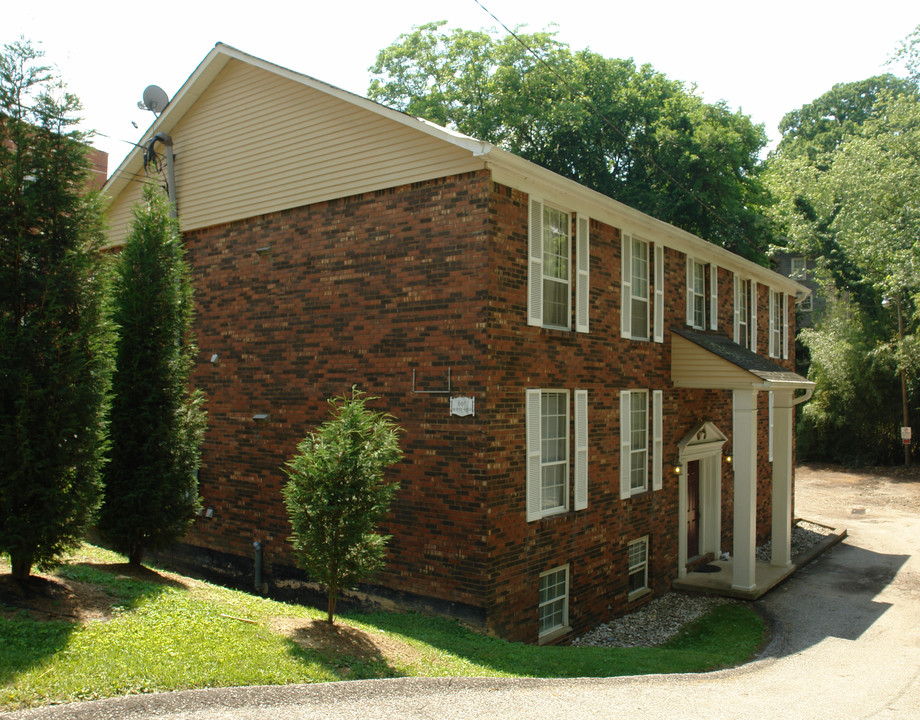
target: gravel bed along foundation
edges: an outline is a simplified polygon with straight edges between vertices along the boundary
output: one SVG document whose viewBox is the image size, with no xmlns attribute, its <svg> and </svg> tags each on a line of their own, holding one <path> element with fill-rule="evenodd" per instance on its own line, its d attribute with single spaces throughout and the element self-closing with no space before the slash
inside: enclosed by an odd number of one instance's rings
<svg viewBox="0 0 920 720">
<path fill-rule="evenodd" d="M 600 625 L 571 642 L 573 646 L 630 647 L 651 647 L 665 643 L 680 631 L 682 627 L 701 617 L 717 605 L 738 601 L 723 597 L 708 595 L 678 592 L 670 592 L 655 599 L 633 612 Z M 833 532 L 830 528 L 800 520 L 793 528 L 791 554 L 795 557 Z M 770 561 L 771 545 L 769 541 L 756 549 L 756 557 L 760 560 Z"/>
</svg>

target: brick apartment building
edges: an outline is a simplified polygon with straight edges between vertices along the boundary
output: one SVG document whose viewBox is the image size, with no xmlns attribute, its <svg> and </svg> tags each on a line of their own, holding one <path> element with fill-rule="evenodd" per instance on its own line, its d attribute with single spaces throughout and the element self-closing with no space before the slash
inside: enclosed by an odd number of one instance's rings
<svg viewBox="0 0 920 720">
<path fill-rule="evenodd" d="M 809 395 L 811 384 L 794 373 L 794 302 L 806 293 L 800 284 L 496 148 L 218 44 L 189 78 L 147 133 L 173 143 L 176 203 L 196 287 L 198 362 L 193 381 L 208 394 L 209 426 L 199 479 L 205 511 L 175 552 L 217 573 L 252 573 L 254 541 L 264 546 L 266 583 L 288 588 L 305 579 L 295 570 L 282 495 L 284 464 L 303 435 L 328 418 L 327 399 L 359 386 L 404 427 L 405 460 L 392 470 L 402 484 L 385 529 L 392 534 L 387 567 L 368 589 L 378 596 L 466 618 L 503 637 L 529 642 L 562 642 L 667 590 L 696 565 L 727 551 L 734 557 L 726 582 L 739 591 L 757 589 L 755 545 L 772 537 L 774 565 L 789 564 L 793 474 L 793 405 Z M 123 241 L 144 172 L 139 148 L 126 159 L 107 183 L 112 245 Z"/>
</svg>

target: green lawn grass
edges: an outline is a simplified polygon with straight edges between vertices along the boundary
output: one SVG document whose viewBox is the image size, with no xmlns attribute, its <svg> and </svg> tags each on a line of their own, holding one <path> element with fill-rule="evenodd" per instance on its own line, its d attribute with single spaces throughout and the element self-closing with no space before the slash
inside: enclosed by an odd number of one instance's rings
<svg viewBox="0 0 920 720">
<path fill-rule="evenodd" d="M 759 616 L 744 604 L 721 605 L 664 646 L 653 648 L 540 647 L 508 642 L 474 632 L 454 621 L 411 613 L 345 614 L 334 645 L 308 642 L 311 622 L 325 616 L 319 610 L 277 602 L 205 583 L 126 576 L 113 571 L 105 564 L 124 562 L 122 557 L 88 545 L 76 560 L 57 569 L 57 577 L 93 584 L 109 607 L 107 619 L 80 624 L 64 620 L 37 620 L 30 613 L 0 606 L 0 709 L 91 699 L 123 694 L 223 686 L 325 682 L 337 680 L 405 676 L 593 677 L 674 672 L 698 672 L 742 663 L 751 657 L 761 643 L 765 628 Z M 294 633 L 278 631 L 278 618 Z"/>
</svg>

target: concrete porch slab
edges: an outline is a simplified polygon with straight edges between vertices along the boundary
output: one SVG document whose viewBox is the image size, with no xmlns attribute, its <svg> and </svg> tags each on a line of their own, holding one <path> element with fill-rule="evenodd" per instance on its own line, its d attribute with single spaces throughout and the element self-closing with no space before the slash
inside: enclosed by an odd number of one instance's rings
<svg viewBox="0 0 920 720">
<path fill-rule="evenodd" d="M 755 561 L 755 584 L 753 588 L 737 588 L 732 586 L 733 570 L 733 559 L 713 561 L 709 564 L 721 569 L 717 572 L 689 572 L 683 577 L 673 581 L 672 586 L 674 590 L 711 594 L 749 600 L 757 599 L 782 582 L 800 568 L 805 566 L 832 546 L 842 541 L 847 535 L 846 527 L 835 528 L 822 540 L 796 556 L 788 567 L 775 567 L 764 561 Z M 815 525 L 821 525 L 812 521 L 807 521 Z"/>
</svg>

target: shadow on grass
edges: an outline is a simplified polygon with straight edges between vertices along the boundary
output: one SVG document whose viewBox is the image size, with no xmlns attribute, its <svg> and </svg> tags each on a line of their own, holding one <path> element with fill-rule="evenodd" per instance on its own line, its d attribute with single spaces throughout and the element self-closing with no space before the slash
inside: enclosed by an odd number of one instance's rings
<svg viewBox="0 0 920 720">
<path fill-rule="evenodd" d="M 284 635 L 291 655 L 302 661 L 319 663 L 343 680 L 397 677 L 404 674 L 390 664 L 384 642 L 359 629 L 341 623 L 332 625 L 322 620 L 299 620 L 286 623 L 284 627 L 274 626 L 274 630 Z"/>
<path fill-rule="evenodd" d="M 83 624 L 108 621 L 117 612 L 131 609 L 164 592 L 166 588 L 181 585 L 146 568 L 135 569 L 125 565 L 79 563 L 61 566 L 51 575 L 33 575 L 22 582 L 5 573 L 0 577 L 0 684 L 10 683 L 18 675 L 34 668 L 66 647 L 73 632 Z"/>
<path fill-rule="evenodd" d="M 510 642 L 476 633 L 451 620 L 414 614 L 379 614 L 352 616 L 355 620 L 393 634 L 429 645 L 460 660 L 456 663 L 469 669 L 469 674 L 489 674 L 549 678 L 578 677 L 607 677 L 648 674 L 702 672 L 739 665 L 753 658 L 761 645 L 765 630 L 763 620 L 745 604 L 728 604 L 717 607 L 707 615 L 690 625 L 669 642 L 661 646 L 627 648 L 605 647 L 538 646 Z M 467 674 L 461 669 L 456 674 Z"/>
</svg>

